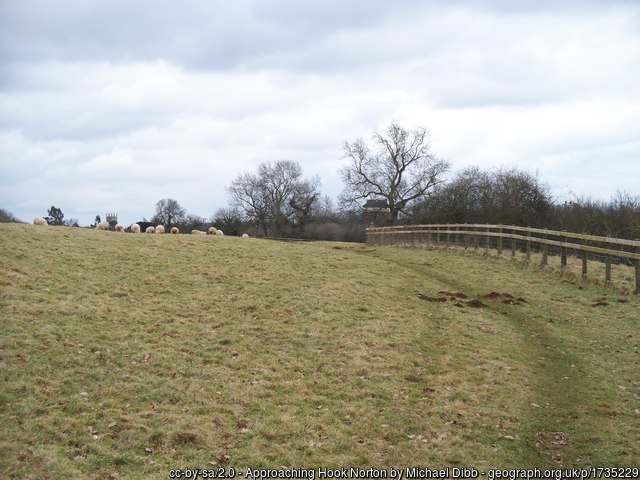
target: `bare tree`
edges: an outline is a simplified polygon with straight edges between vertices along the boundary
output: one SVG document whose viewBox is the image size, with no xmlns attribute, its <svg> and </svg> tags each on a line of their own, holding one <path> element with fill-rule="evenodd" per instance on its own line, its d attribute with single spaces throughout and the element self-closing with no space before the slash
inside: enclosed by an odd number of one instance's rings
<svg viewBox="0 0 640 480">
<path fill-rule="evenodd" d="M 609 202 L 577 195 L 571 192 L 572 200 L 555 206 L 554 217 L 554 228 L 597 235 L 603 235 L 631 239 L 637 239 L 640 235 L 640 196 L 633 196 L 627 192 L 618 190 Z"/>
<path fill-rule="evenodd" d="M 296 212 L 304 212 L 306 205 L 312 205 L 317 197 L 316 190 L 320 181 L 317 177 L 307 180 L 302 178 L 302 170 L 297 162 L 286 160 L 281 160 L 274 163 L 267 162 L 260 164 L 256 174 L 244 173 L 238 176 L 228 188 L 231 198 L 232 205 L 241 209 L 247 217 L 256 223 L 262 229 L 264 236 L 279 235 L 283 234 L 288 227 L 294 225 Z"/>
<path fill-rule="evenodd" d="M 238 176 L 227 189 L 231 197 L 231 201 L 232 205 L 242 210 L 249 219 L 257 224 L 262 230 L 264 235 L 268 237 L 269 231 L 269 214 L 268 201 L 258 175 L 244 172 Z"/>
<path fill-rule="evenodd" d="M 496 171 L 484 171 L 477 167 L 469 167 L 457 173 L 455 177 L 445 185 L 440 185 L 428 199 L 420 205 L 416 216 L 413 220 L 419 223 L 487 223 L 528 226 L 547 226 L 552 212 L 552 199 L 548 187 L 537 176 L 526 171 L 515 169 L 500 169 Z"/>
<path fill-rule="evenodd" d="M 412 202 L 424 198 L 437 186 L 444 181 L 443 176 L 450 168 L 449 163 L 434 156 L 431 152 L 427 130 L 421 126 L 410 132 L 393 122 L 383 133 L 375 132 L 373 136 L 373 145 L 372 149 L 361 139 L 345 143 L 343 149 L 345 158 L 349 159 L 351 164 L 339 170 L 346 187 L 340 199 L 348 205 L 353 205 L 361 200 L 379 198 L 385 199 L 388 203 L 392 219 L 396 220 L 400 212 L 405 212 Z"/>
<path fill-rule="evenodd" d="M 218 209 L 210 219 L 213 224 L 224 231 L 226 235 L 239 235 L 243 224 L 243 214 L 237 207 L 230 207 Z"/>
<path fill-rule="evenodd" d="M 180 222 L 176 222 L 175 225 L 183 232 L 188 233 L 195 229 L 201 230 L 205 229 L 206 223 L 206 219 L 197 215 L 193 214 L 186 214 Z"/>
<path fill-rule="evenodd" d="M 181 207 L 177 201 L 173 199 L 168 198 L 166 199 L 162 199 L 157 202 L 155 213 L 152 219 L 152 222 L 170 226 L 180 224 L 185 221 L 186 211 L 183 207 Z"/>
</svg>

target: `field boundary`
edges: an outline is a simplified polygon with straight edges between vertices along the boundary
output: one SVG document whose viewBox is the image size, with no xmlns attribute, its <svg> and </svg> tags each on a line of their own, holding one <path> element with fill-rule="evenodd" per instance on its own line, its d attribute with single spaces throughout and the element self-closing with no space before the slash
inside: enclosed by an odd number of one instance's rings
<svg viewBox="0 0 640 480">
<path fill-rule="evenodd" d="M 486 251 L 495 250 L 501 255 L 504 250 L 510 250 L 513 257 L 517 251 L 524 252 L 526 260 L 530 261 L 532 252 L 541 253 L 540 266 L 546 266 L 550 255 L 560 257 L 561 270 L 567 268 L 567 256 L 576 256 L 582 260 L 582 277 L 587 278 L 589 260 L 605 263 L 605 283 L 611 283 L 611 264 L 623 264 L 635 267 L 635 294 L 640 295 L 640 241 L 535 228 L 504 225 L 478 224 L 429 224 L 427 225 L 409 225 L 366 228 L 366 244 L 371 245 L 416 246 L 435 246 L 471 248 L 475 250 L 482 248 Z"/>
</svg>

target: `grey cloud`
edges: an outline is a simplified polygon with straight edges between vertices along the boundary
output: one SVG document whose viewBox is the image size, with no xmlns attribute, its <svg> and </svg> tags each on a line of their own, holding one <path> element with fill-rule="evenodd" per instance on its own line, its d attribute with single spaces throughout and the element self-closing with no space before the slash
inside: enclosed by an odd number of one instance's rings
<svg viewBox="0 0 640 480">
<path fill-rule="evenodd" d="M 328 0 L 321 2 L 299 2 L 284 0 L 221 2 L 191 1 L 161 5 L 150 1 L 128 2 L 117 0 L 109 2 L 50 2 L 43 0 L 4 1 L 0 14 L 0 57 L 4 62 L 3 78 L 11 77 L 9 62 L 54 60 L 66 62 L 99 61 L 122 63 L 163 59 L 186 68 L 215 71 L 265 69 L 280 69 L 307 72 L 358 70 L 377 63 L 422 55 L 429 57 L 447 50 L 447 44 L 458 44 L 457 35 L 467 36 L 465 30 L 473 25 L 439 23 L 442 13 L 464 11 L 493 16 L 557 15 L 566 17 L 567 22 L 592 10 L 611 11 L 618 5 L 599 1 L 562 2 L 548 1 L 515 2 L 505 1 L 458 2 L 405 0 L 397 2 Z"/>
<path fill-rule="evenodd" d="M 51 59 L 62 61 L 104 60 L 114 62 L 123 62 L 164 58 L 179 64 L 200 68 L 217 69 L 240 67 L 254 57 L 309 46 L 324 35 L 337 29 L 350 29 L 373 25 L 381 19 L 392 5 L 378 0 L 364 4 L 332 0 L 323 2 L 248 1 L 224 2 L 190 1 L 161 5 L 152 1 L 132 2 L 121 1 L 101 2 L 51 2 L 40 0 L 3 2 L 0 12 L 1 45 L 0 56 L 6 61 L 39 61 Z"/>
</svg>

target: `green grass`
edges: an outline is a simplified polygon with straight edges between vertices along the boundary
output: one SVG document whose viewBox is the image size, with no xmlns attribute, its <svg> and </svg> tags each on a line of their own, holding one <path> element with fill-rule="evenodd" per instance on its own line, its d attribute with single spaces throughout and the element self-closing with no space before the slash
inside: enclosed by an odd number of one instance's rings
<svg viewBox="0 0 640 480">
<path fill-rule="evenodd" d="M 216 238 L 186 235 L 137 235 L 68 228 L 0 225 L 0 375 L 0 477 L 10 478 L 167 478 L 171 468 L 253 467 L 422 466 L 510 467 L 633 466 L 640 465 L 640 299 L 588 283 L 577 285 L 537 268 L 523 268 L 507 258 L 485 258 L 470 254 L 334 243 L 282 243 L 256 239 Z M 525 299 L 514 305 L 483 297 L 494 290 Z M 467 294 L 460 306 L 439 291 Z M 472 308 L 463 301 L 480 299 L 487 308 Z M 448 298 L 443 302 L 428 302 L 417 295 Z"/>
</svg>

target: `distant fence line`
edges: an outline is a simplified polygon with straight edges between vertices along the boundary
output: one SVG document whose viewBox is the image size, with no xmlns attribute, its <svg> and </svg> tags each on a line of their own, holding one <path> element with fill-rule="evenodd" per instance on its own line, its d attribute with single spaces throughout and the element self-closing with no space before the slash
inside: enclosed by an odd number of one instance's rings
<svg viewBox="0 0 640 480">
<path fill-rule="evenodd" d="M 582 278 L 587 277 L 587 261 L 597 261 L 605 264 L 605 282 L 611 282 L 611 264 L 622 264 L 635 266 L 635 293 L 640 295 L 640 241 L 535 228 L 502 225 L 468 224 L 432 224 L 428 225 L 410 225 L 368 228 L 366 232 L 366 244 L 372 245 L 415 246 L 428 245 L 457 247 L 489 250 L 494 248 L 500 255 L 505 250 L 511 250 L 511 255 L 515 256 L 517 250 L 523 252 L 530 261 L 532 251 L 542 253 L 541 266 L 547 265 L 549 255 L 560 256 L 561 269 L 567 268 L 567 256 L 572 255 L 582 259 Z"/>
</svg>

